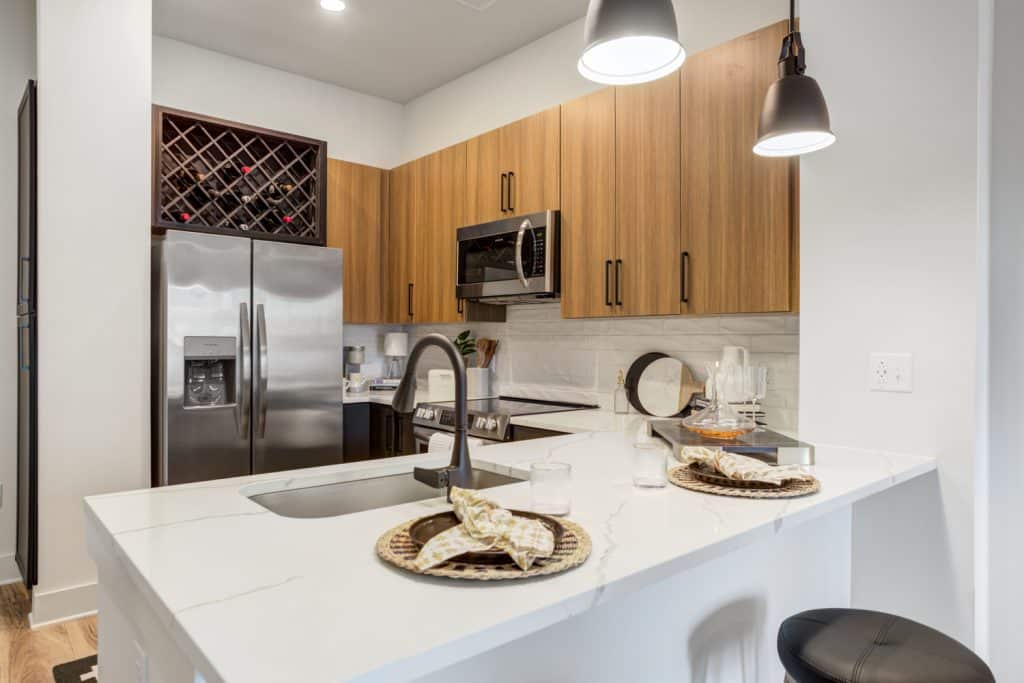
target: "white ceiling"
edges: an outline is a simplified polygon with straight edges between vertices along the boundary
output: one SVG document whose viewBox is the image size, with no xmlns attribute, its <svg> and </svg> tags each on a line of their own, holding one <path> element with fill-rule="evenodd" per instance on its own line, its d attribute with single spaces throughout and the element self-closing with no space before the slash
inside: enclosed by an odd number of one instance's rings
<svg viewBox="0 0 1024 683">
<path fill-rule="evenodd" d="M 320 9 L 319 0 L 153 0 L 154 33 L 184 42 L 398 102 L 404 103 L 585 15 L 588 0 L 346 0 L 347 9 L 337 14 Z M 481 12 L 471 6 L 489 6 Z"/>
</svg>

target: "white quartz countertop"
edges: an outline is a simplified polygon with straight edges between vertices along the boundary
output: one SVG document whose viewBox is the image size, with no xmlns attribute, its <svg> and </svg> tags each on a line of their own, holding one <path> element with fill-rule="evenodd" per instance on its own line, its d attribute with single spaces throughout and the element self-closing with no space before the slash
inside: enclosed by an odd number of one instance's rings
<svg viewBox="0 0 1024 683">
<path fill-rule="evenodd" d="M 351 404 L 374 403 L 391 405 L 395 391 L 376 391 L 369 390 L 359 393 L 351 393 L 345 390 L 343 400 L 344 404 Z"/>
<path fill-rule="evenodd" d="M 168 628 L 179 647 L 209 681 L 280 682 L 399 681 L 412 679 L 534 632 L 734 550 L 935 469 L 933 459 L 818 445 L 815 472 L 823 484 L 819 494 L 786 500 L 756 500 L 710 496 L 677 488 L 638 490 L 631 484 L 631 446 L 625 433 L 578 434 L 473 449 L 475 466 L 526 478 L 531 462 L 550 459 L 572 463 L 572 519 L 588 530 L 594 544 L 586 564 L 567 573 L 537 580 L 484 584 L 420 577 L 393 568 L 377 558 L 374 548 L 378 535 L 399 523 L 449 508 L 442 498 L 331 518 L 294 520 L 271 513 L 242 494 L 407 472 L 416 464 L 443 465 L 447 456 L 422 455 L 86 498 L 88 545 L 97 562 L 118 562 L 131 579 L 132 586 Z M 529 484 L 521 483 L 488 490 L 490 497 L 510 508 L 529 506 Z"/>
</svg>

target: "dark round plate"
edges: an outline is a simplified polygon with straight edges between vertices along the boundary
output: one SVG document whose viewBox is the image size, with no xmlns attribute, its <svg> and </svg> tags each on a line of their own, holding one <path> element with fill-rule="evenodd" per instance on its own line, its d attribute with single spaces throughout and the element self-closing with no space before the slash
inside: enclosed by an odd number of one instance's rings
<svg viewBox="0 0 1024 683">
<path fill-rule="evenodd" d="M 409 529 L 409 536 L 414 544 L 421 547 L 435 536 L 461 523 L 453 510 L 425 517 L 413 523 Z M 512 561 L 510 557 L 505 551 L 494 549 L 485 551 L 466 553 L 451 560 L 471 564 L 504 564 Z M 511 510 L 514 516 L 538 520 L 546 526 L 554 535 L 554 543 L 556 547 L 560 541 L 564 532 L 564 527 L 556 520 L 550 517 L 527 511 Z"/>
<path fill-rule="evenodd" d="M 723 475 L 716 470 L 709 466 L 699 462 L 694 462 L 689 465 L 689 471 L 694 478 L 705 483 L 732 488 L 768 490 L 775 489 L 780 489 L 779 485 L 763 482 L 731 479 Z"/>
</svg>

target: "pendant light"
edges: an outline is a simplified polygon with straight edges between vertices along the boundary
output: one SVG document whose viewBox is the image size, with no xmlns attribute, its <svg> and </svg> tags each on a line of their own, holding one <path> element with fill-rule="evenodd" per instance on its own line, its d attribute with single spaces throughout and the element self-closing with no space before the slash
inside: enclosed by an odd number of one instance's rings
<svg viewBox="0 0 1024 683">
<path fill-rule="evenodd" d="M 666 76 L 679 68 L 684 62 L 686 54 L 679 40 L 675 11 L 671 0 L 590 0 L 585 27 L 585 47 L 577 65 L 581 76 L 599 83 L 617 85 L 647 82 Z"/>
<path fill-rule="evenodd" d="M 766 95 L 760 119 L 758 140 L 753 149 L 754 153 L 768 157 L 785 157 L 801 155 L 823 149 L 831 145 L 836 139 L 830 128 L 829 112 L 822 92 L 817 82 L 805 74 L 805 53 L 800 32 L 795 30 L 795 0 L 790 0 L 790 20 L 789 33 L 783 40 L 779 64 L 779 79 L 771 85 Z"/>
</svg>

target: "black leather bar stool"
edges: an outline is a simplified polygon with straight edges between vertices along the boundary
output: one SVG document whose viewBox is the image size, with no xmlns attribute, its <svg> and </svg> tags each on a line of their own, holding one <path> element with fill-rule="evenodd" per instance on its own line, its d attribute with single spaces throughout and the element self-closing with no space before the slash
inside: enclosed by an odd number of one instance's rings
<svg viewBox="0 0 1024 683">
<path fill-rule="evenodd" d="M 797 683 L 994 683 L 994 678 L 988 666 L 968 648 L 938 631 L 913 621 L 887 613 L 850 609 L 818 609 L 800 613 L 785 620 L 779 629 L 777 647 L 789 681 Z"/>
</svg>

